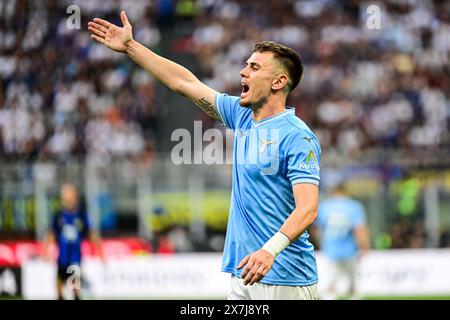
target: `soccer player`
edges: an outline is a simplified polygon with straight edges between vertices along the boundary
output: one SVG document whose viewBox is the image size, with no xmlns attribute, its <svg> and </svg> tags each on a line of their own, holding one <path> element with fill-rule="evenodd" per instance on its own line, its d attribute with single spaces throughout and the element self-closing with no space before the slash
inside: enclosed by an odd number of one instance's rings
<svg viewBox="0 0 450 320">
<path fill-rule="evenodd" d="M 49 245 L 55 241 L 58 246 L 57 273 L 57 279 L 56 284 L 58 300 L 63 300 L 63 289 L 66 284 L 72 289 L 75 300 L 80 300 L 81 280 L 81 245 L 83 240 L 87 237 L 96 245 L 97 250 L 102 258 L 103 255 L 99 239 L 90 229 L 90 224 L 87 214 L 80 208 L 78 192 L 74 185 L 67 183 L 61 186 L 60 194 L 62 205 L 62 210 L 54 215 L 52 227 L 48 233 L 44 245 L 44 252 L 47 257 L 49 254 Z"/>
<path fill-rule="evenodd" d="M 330 264 L 330 277 L 323 296 L 324 299 L 334 299 L 338 297 L 337 285 L 342 280 L 347 282 L 346 290 L 342 292 L 343 296 L 353 299 L 357 298 L 355 290 L 355 282 L 358 260 L 369 248 L 369 235 L 366 223 L 366 217 L 363 205 L 359 202 L 351 198 L 346 194 L 343 179 L 331 188 L 330 197 L 320 203 L 318 213 L 318 217 L 314 226 L 318 228 L 319 234 L 321 251 Z"/>
<path fill-rule="evenodd" d="M 299 83 L 303 74 L 303 67 L 299 56 L 290 48 L 268 41 L 256 44 L 253 52 L 240 72 L 242 89 L 240 98 L 219 93 L 204 84 L 185 68 L 154 53 L 133 39 L 132 29 L 125 12 L 121 11 L 122 28 L 97 17 L 87 25 L 93 39 L 116 51 L 125 53 L 134 61 L 175 92 L 186 96 L 211 117 L 235 131 L 231 205 L 222 265 L 222 271 L 232 274 L 228 299 L 317 299 L 316 284 L 318 280 L 313 246 L 308 240 L 307 229 L 317 217 L 320 152 L 320 146 L 318 140 L 304 122 L 295 116 L 293 108 L 286 107 L 287 96 Z"/>
</svg>

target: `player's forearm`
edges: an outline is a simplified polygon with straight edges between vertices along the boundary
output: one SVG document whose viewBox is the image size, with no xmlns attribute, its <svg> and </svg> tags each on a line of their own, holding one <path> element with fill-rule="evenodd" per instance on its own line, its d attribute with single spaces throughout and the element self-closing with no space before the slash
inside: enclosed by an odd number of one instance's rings
<svg viewBox="0 0 450 320">
<path fill-rule="evenodd" d="M 309 206 L 302 206 L 301 208 L 297 207 L 291 214 L 282 226 L 280 230 L 271 238 L 266 242 L 262 248 L 270 253 L 275 257 L 295 240 L 313 223 L 317 216 L 317 205 L 313 205 Z"/>
<path fill-rule="evenodd" d="M 295 241 L 310 225 L 314 223 L 314 222 L 317 217 L 317 206 L 312 204 L 311 205 L 305 206 L 296 207 L 280 229 L 280 231 L 288 237 L 291 242 Z"/>
<path fill-rule="evenodd" d="M 135 40 L 132 40 L 127 43 L 127 48 L 126 52 L 131 59 L 150 73 L 161 82 L 175 92 L 186 95 L 183 89 L 186 83 L 191 83 L 199 80 L 188 70 L 188 69 L 174 62 L 160 56 L 156 54 Z"/>
<path fill-rule="evenodd" d="M 370 246 L 369 235 L 367 227 L 363 226 L 359 227 L 354 231 L 354 232 L 356 240 L 359 250 L 364 251 L 362 252 L 369 250 Z"/>
</svg>

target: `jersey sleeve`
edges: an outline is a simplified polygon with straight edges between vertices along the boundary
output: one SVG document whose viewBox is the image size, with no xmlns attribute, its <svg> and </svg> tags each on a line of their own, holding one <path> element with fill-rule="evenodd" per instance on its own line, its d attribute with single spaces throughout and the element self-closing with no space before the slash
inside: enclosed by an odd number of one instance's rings
<svg viewBox="0 0 450 320">
<path fill-rule="evenodd" d="M 221 119 L 222 124 L 233 130 L 236 128 L 236 123 L 239 112 L 242 108 L 239 103 L 240 98 L 235 96 L 229 96 L 226 94 L 217 93 L 215 97 L 215 107 Z"/>
<path fill-rule="evenodd" d="M 317 138 L 313 137 L 306 132 L 298 131 L 293 134 L 290 140 L 289 139 L 286 146 L 287 168 L 287 175 L 292 185 L 303 183 L 313 184 L 318 186 L 320 181 L 320 146 Z"/>
</svg>

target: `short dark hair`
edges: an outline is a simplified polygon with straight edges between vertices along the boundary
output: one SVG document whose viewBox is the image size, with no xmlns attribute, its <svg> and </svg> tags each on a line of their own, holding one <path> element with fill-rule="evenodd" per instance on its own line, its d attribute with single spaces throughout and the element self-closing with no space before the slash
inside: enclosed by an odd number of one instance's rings
<svg viewBox="0 0 450 320">
<path fill-rule="evenodd" d="M 279 60 L 286 69 L 288 73 L 290 80 L 288 83 L 289 88 L 289 92 L 295 89 L 301 80 L 303 76 L 303 65 L 300 57 L 293 49 L 271 41 L 263 41 L 256 44 L 254 48 L 253 52 L 264 52 L 268 51 L 273 53 L 274 57 Z"/>
</svg>

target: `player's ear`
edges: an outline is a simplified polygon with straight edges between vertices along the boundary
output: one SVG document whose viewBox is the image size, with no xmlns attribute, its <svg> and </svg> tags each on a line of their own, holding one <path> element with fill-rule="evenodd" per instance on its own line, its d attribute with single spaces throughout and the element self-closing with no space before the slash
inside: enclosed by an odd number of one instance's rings
<svg viewBox="0 0 450 320">
<path fill-rule="evenodd" d="M 275 90 L 281 90 L 287 87 L 288 85 L 288 78 L 286 74 L 278 74 L 274 79 L 272 83 L 272 89 Z"/>
</svg>

